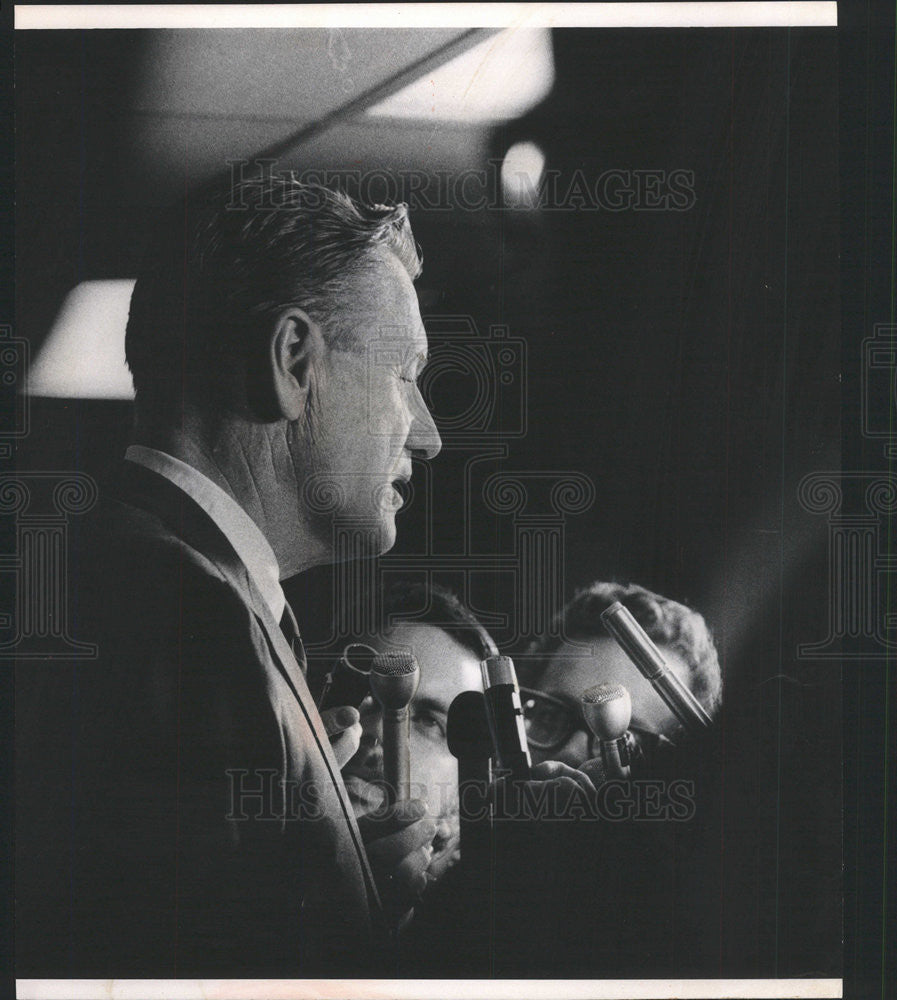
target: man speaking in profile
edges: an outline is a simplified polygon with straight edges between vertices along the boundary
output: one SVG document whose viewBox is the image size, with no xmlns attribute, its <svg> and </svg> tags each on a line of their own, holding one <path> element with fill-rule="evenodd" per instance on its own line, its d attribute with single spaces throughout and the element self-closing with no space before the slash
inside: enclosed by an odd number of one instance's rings
<svg viewBox="0 0 897 1000">
<path fill-rule="evenodd" d="M 279 581 L 335 559 L 336 524 L 350 524 L 370 556 L 393 546 L 400 485 L 411 478 L 413 458 L 432 459 L 442 443 L 416 383 L 428 350 L 413 283 L 422 266 L 404 207 L 367 207 L 329 189 L 283 180 L 273 189 L 251 182 L 181 208 L 135 284 L 127 327 L 126 352 L 136 391 L 135 432 L 114 498 L 105 498 L 92 555 L 75 566 L 78 633 L 99 643 L 101 660 L 79 667 L 72 698 L 71 779 L 47 822 L 45 849 L 71 855 L 70 883 L 56 887 L 55 919 L 43 928 L 58 953 L 57 973 L 96 976 L 342 976 L 372 973 L 386 911 L 408 909 L 422 884 L 435 826 L 419 802 L 360 833 L 339 770 L 359 746 L 360 729 L 354 708 L 319 715 L 308 692 L 301 637 Z"/>
</svg>

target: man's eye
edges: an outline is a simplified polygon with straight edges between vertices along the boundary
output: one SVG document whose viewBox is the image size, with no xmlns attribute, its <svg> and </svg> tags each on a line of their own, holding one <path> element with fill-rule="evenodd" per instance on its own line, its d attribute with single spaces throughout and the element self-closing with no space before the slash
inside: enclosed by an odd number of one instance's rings
<svg viewBox="0 0 897 1000">
<path fill-rule="evenodd" d="M 446 734 L 444 722 L 437 716 L 429 712 L 421 712 L 413 715 L 412 720 L 414 725 L 422 734 L 434 739 L 444 739 Z"/>
<path fill-rule="evenodd" d="M 530 701 L 524 707 L 524 713 L 527 720 L 548 727 L 556 726 L 564 722 L 567 714 L 558 706 Z"/>
<path fill-rule="evenodd" d="M 399 375 L 400 379 L 404 382 L 416 385 L 418 380 L 416 378 L 403 375 Z"/>
</svg>

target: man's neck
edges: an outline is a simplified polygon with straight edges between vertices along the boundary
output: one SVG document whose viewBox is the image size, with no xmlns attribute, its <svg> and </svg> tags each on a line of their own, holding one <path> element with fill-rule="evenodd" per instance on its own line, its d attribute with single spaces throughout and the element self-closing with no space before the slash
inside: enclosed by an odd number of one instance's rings
<svg viewBox="0 0 897 1000">
<path fill-rule="evenodd" d="M 137 426 L 133 442 L 164 452 L 196 469 L 232 497 L 254 521 L 275 552 L 284 579 L 328 560 L 329 555 L 304 522 L 299 509 L 300 488 L 292 464 L 271 439 L 277 436 L 273 428 L 232 418 L 185 411 L 180 427 Z"/>
</svg>

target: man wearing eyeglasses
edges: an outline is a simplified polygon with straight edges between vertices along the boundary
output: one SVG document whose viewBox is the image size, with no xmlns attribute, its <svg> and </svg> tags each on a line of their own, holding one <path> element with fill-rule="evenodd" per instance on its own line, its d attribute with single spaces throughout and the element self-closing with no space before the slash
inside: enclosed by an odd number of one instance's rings
<svg viewBox="0 0 897 1000">
<path fill-rule="evenodd" d="M 420 683 L 410 707 L 410 761 L 412 794 L 426 800 L 436 824 L 435 838 L 421 849 L 425 867 L 415 919 L 402 935 L 400 967 L 403 975 L 424 978 L 459 976 L 478 978 L 495 973 L 496 963 L 508 962 L 507 976 L 521 959 L 515 944 L 520 913 L 553 899 L 553 886 L 539 898 L 518 890 L 516 867 L 530 868 L 544 862 L 542 838 L 557 840 L 558 823 L 546 823 L 537 836 L 524 809 L 505 825 L 496 839 L 490 867 L 471 883 L 460 839 L 458 762 L 447 747 L 447 720 L 450 705 L 461 691 L 482 691 L 481 660 L 498 653 L 494 640 L 469 609 L 450 591 L 435 585 L 398 583 L 385 594 L 383 628 L 368 641 L 379 650 L 400 650 L 414 654 L 420 668 Z M 342 772 L 362 829 L 374 823 L 383 799 L 382 721 L 379 706 L 368 697 L 361 706 L 363 734 L 359 751 Z M 554 802 L 560 811 L 579 797 L 580 803 L 596 792 L 588 777 L 561 763 L 544 761 L 533 769 L 533 790 L 538 782 L 551 790 L 543 802 Z M 342 668 L 363 671 L 367 666 L 355 643 L 345 649 Z M 558 971 L 541 948 L 531 953 L 548 971 Z M 378 862 L 377 850 L 368 851 L 376 872 Z"/>
<path fill-rule="evenodd" d="M 637 760 L 677 741 L 681 734 L 680 724 L 649 682 L 605 630 L 599 615 L 616 600 L 626 606 L 657 646 L 670 668 L 713 716 L 721 703 L 722 680 L 718 656 L 704 617 L 687 607 L 637 585 L 597 582 L 579 591 L 557 617 L 552 638 L 535 642 L 520 667 L 527 736 L 534 759 L 556 759 L 576 767 L 597 756 L 596 742 L 582 715 L 580 697 L 583 691 L 599 683 L 624 684 L 632 700 L 631 731 Z"/>
<path fill-rule="evenodd" d="M 704 619 L 690 608 L 635 585 L 597 582 L 579 591 L 554 620 L 553 638 L 536 641 L 518 663 L 527 737 L 534 760 L 556 759 L 578 768 L 600 757 L 600 749 L 582 714 L 581 693 L 597 684 L 623 684 L 632 700 L 630 780 L 599 784 L 597 816 L 576 824 L 553 825 L 532 853 L 527 878 L 538 885 L 539 910 L 531 925 L 526 924 L 515 954 L 518 963 L 537 951 L 541 934 L 548 925 L 577 929 L 568 941 L 562 934 L 553 958 L 558 975 L 584 975 L 598 966 L 605 977 L 679 977 L 693 960 L 699 969 L 712 935 L 712 898 L 717 892 L 712 857 L 703 838 L 713 829 L 713 787 L 704 774 L 706 741 L 693 748 L 685 743 L 680 726 L 661 698 L 605 630 L 599 615 L 613 603 L 622 602 L 654 641 L 669 665 L 713 717 L 720 706 L 722 680 L 716 651 Z"/>
</svg>

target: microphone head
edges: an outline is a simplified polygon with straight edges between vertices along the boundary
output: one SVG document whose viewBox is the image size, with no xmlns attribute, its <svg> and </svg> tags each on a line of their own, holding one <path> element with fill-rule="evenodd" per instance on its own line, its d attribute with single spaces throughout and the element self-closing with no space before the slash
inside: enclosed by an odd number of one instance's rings
<svg viewBox="0 0 897 1000">
<path fill-rule="evenodd" d="M 516 673 L 512 659 L 504 655 L 497 654 L 488 657 L 480 663 L 485 688 L 501 685 L 513 685 L 516 689 L 518 686 Z"/>
<path fill-rule="evenodd" d="M 417 690 L 420 676 L 419 666 L 413 654 L 399 651 L 387 651 L 376 655 L 372 662 L 370 677 L 371 692 L 383 708 L 395 710 L 405 708 L 412 700 Z"/>
<path fill-rule="evenodd" d="M 458 760 L 485 760 L 491 757 L 494 749 L 489 725 L 485 698 L 482 692 L 470 690 L 459 693 L 451 703 L 447 717 L 447 744 L 452 755 Z"/>
<path fill-rule="evenodd" d="M 613 683 L 604 683 L 589 688 L 582 693 L 581 698 L 583 715 L 587 724 L 598 739 L 604 741 L 617 739 L 624 735 L 630 726 L 632 708 L 630 694 L 624 685 Z"/>
</svg>

